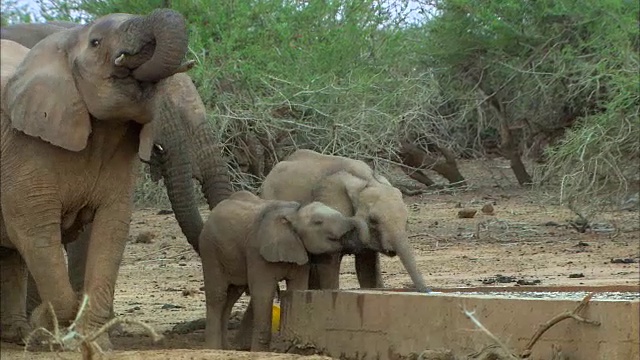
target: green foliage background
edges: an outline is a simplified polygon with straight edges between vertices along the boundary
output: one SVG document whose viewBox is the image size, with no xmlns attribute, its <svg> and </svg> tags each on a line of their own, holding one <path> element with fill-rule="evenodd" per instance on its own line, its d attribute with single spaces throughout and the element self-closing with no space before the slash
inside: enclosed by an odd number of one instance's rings
<svg viewBox="0 0 640 360">
<path fill-rule="evenodd" d="M 270 134 L 286 131 L 294 147 L 303 147 L 369 160 L 383 168 L 396 152 L 398 139 L 409 133 L 421 135 L 464 156 L 482 156 L 484 138 L 498 136 L 500 120 L 488 105 L 489 98 L 498 100 L 510 125 L 527 124 L 522 143 L 524 154 L 531 148 L 533 135 L 571 124 L 568 130 L 546 150 L 547 162 L 532 169 L 538 183 L 557 185 L 563 202 L 575 208 L 621 199 L 638 176 L 640 125 L 638 2 L 630 0 L 449 0 L 421 1 L 330 0 L 320 1 L 268 0 L 235 1 L 95 0 L 39 0 L 45 20 L 91 21 L 95 17 L 114 12 L 147 13 L 155 8 L 169 6 L 185 15 L 189 23 L 190 57 L 198 62 L 190 73 L 206 105 L 221 141 L 230 146 L 237 135 L 249 131 Z M 33 15 L 14 1 L 2 2 L 2 24 L 35 21 Z M 274 109 L 290 109 L 296 116 L 274 116 Z M 414 9 L 412 19 L 407 18 L 408 9 Z M 153 199 L 142 192 L 140 200 Z"/>
</svg>

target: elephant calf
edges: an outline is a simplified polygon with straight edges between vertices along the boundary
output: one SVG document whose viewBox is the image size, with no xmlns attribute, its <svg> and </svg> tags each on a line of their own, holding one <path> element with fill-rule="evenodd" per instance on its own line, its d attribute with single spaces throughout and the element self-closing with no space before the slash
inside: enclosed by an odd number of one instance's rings
<svg viewBox="0 0 640 360">
<path fill-rule="evenodd" d="M 205 340 L 207 348 L 230 349 L 227 337 L 227 325 L 233 305 L 248 287 L 251 294 L 252 315 L 255 320 L 251 336 L 251 351 L 265 351 L 269 349 L 271 337 L 271 318 L 272 304 L 278 280 L 287 280 L 287 289 L 302 290 L 308 289 L 309 265 L 309 254 L 338 253 L 344 249 L 354 249 L 361 245 L 357 239 L 368 236 L 366 223 L 351 217 L 346 217 L 337 211 L 319 202 L 313 202 L 303 206 L 297 202 L 290 201 L 264 200 L 246 191 L 239 191 L 222 201 L 212 210 L 199 238 L 206 297 L 206 319 Z"/>
<path fill-rule="evenodd" d="M 386 178 L 374 172 L 372 168 L 362 161 L 345 157 L 322 154 L 311 150 L 301 149 L 296 151 L 276 165 L 263 181 L 261 198 L 274 200 L 295 201 L 305 204 L 314 201 L 319 201 L 339 211 L 346 216 L 353 216 L 370 224 L 371 239 L 362 239 L 365 249 L 355 254 L 355 269 L 361 288 L 380 288 L 385 286 L 382 281 L 378 253 L 399 257 L 418 291 L 423 292 L 430 292 L 417 265 L 407 233 L 408 212 L 400 191 L 391 185 Z M 341 257 L 349 252 L 345 251 L 341 254 L 325 255 L 323 260 L 313 259 L 310 281 L 310 289 L 338 289 Z"/>
</svg>

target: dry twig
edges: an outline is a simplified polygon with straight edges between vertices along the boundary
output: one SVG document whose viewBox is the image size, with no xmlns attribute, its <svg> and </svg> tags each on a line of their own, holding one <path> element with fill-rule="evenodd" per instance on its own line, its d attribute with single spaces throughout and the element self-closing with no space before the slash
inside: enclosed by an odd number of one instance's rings
<svg viewBox="0 0 640 360">
<path fill-rule="evenodd" d="M 503 349 L 505 354 L 509 354 L 507 355 L 507 359 L 512 360 L 517 360 L 518 358 L 514 356 L 507 346 L 497 337 L 486 328 L 474 315 L 476 311 L 469 311 L 463 308 L 464 315 L 468 318 L 483 332 L 491 339 L 501 348 Z"/>
<path fill-rule="evenodd" d="M 58 346 L 63 351 L 76 351 L 81 348 L 83 356 L 83 360 L 93 360 L 96 354 L 101 354 L 102 350 L 96 341 L 99 337 L 118 324 L 136 324 L 142 327 L 149 332 L 154 342 L 163 338 L 152 327 L 137 320 L 126 318 L 113 318 L 96 331 L 86 336 L 75 331 L 78 322 L 87 307 L 89 299 L 87 295 L 85 295 L 82 302 L 75 319 L 70 326 L 62 331 L 60 330 L 58 321 L 51 303 L 47 303 L 53 320 L 53 332 L 41 327 L 33 330 L 27 337 L 24 348 L 25 356 L 30 344 L 37 333 L 43 333 L 49 337 L 43 341 L 47 343 L 52 353 L 54 345 Z"/>
<path fill-rule="evenodd" d="M 570 318 L 572 318 L 577 321 L 598 326 L 601 325 L 599 321 L 586 319 L 578 314 L 584 309 L 591 299 L 594 294 L 593 292 L 585 296 L 578 306 L 572 311 L 567 311 L 557 315 L 543 324 L 539 325 L 538 329 L 529 342 L 519 358 L 526 359 L 531 355 L 532 349 L 535 344 L 542 335 L 553 326 L 563 320 Z"/>
</svg>

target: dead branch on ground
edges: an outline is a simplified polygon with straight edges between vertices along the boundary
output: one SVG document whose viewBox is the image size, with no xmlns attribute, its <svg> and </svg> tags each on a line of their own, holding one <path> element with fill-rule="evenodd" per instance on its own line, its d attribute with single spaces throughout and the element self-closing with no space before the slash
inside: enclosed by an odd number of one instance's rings
<svg viewBox="0 0 640 360">
<path fill-rule="evenodd" d="M 409 176 L 415 180 L 424 184 L 427 186 L 431 186 L 435 184 L 426 174 L 424 170 L 431 169 L 446 178 L 452 186 L 461 186 L 467 183 L 458 168 L 454 154 L 448 149 L 432 144 L 431 148 L 436 152 L 442 154 L 443 160 L 438 159 L 432 156 L 409 139 L 402 139 L 400 142 L 399 157 L 402 163 L 408 167 L 402 167 L 405 172 Z"/>
<path fill-rule="evenodd" d="M 58 319 L 55 314 L 52 304 L 48 302 L 48 309 L 52 317 L 53 325 L 53 332 L 43 327 L 34 329 L 26 338 L 24 348 L 25 356 L 29 346 L 35 338 L 36 334 L 43 333 L 47 338 L 40 340 L 48 346 L 52 353 L 55 345 L 60 351 L 76 351 L 80 349 L 84 360 L 93 360 L 103 352 L 96 340 L 108 331 L 113 327 L 119 324 L 135 324 L 140 326 L 146 330 L 151 336 L 154 342 L 159 341 L 162 337 L 152 327 L 137 320 L 123 317 L 119 317 L 113 318 L 96 331 L 85 336 L 75 330 L 80 319 L 86 310 L 89 300 L 88 296 L 85 295 L 79 309 L 75 319 L 66 329 L 60 330 Z"/>
</svg>

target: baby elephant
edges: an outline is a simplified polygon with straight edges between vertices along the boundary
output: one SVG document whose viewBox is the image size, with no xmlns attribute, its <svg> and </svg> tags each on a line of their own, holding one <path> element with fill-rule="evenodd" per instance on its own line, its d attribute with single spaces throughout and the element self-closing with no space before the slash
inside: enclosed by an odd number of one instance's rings
<svg viewBox="0 0 640 360">
<path fill-rule="evenodd" d="M 199 238 L 206 297 L 206 319 L 205 340 L 207 348 L 230 349 L 227 337 L 227 327 L 232 307 L 248 286 L 253 310 L 253 329 L 251 337 L 251 351 L 265 351 L 269 349 L 271 337 L 271 320 L 272 304 L 278 280 L 286 280 L 288 290 L 304 290 L 308 289 L 309 263 L 309 254 L 322 254 L 339 252 L 348 249 L 357 249 L 362 245 L 358 239 L 368 231 L 367 224 L 354 218 L 345 217 L 339 212 L 319 202 L 315 202 L 302 206 L 297 202 L 273 200 L 264 200 L 246 191 L 238 191 L 212 209 Z"/>
</svg>

